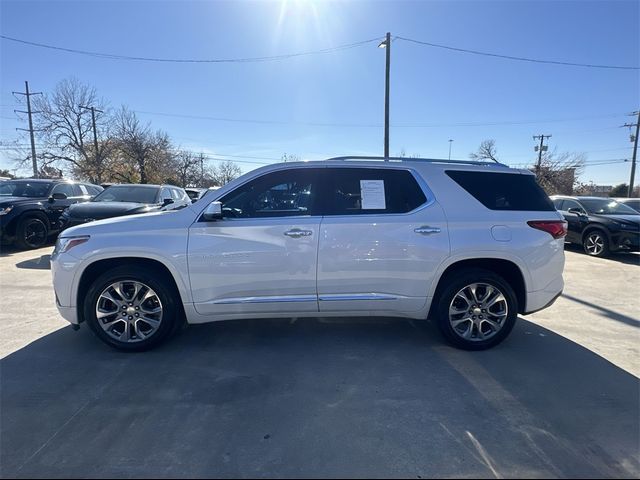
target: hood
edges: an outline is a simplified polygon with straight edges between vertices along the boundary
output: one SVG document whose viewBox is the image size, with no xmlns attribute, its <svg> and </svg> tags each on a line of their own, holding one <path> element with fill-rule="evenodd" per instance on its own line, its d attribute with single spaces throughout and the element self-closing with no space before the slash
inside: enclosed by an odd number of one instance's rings
<svg viewBox="0 0 640 480">
<path fill-rule="evenodd" d="M 87 202 L 83 203 L 78 203 L 70 206 L 68 210 L 69 217 L 82 220 L 93 219 L 103 219 L 112 217 L 157 211 L 161 206 L 155 205 L 144 204 L 129 202 Z"/>
<path fill-rule="evenodd" d="M 0 206 L 4 207 L 11 205 L 18 205 L 20 204 L 31 203 L 45 202 L 49 199 L 46 197 L 20 197 L 10 196 L 6 197 L 4 196 L 0 196 Z"/>
<path fill-rule="evenodd" d="M 615 221 L 622 223 L 632 224 L 640 226 L 640 215 L 627 215 L 629 214 L 621 215 L 611 215 L 592 214 L 589 216 Z"/>
</svg>

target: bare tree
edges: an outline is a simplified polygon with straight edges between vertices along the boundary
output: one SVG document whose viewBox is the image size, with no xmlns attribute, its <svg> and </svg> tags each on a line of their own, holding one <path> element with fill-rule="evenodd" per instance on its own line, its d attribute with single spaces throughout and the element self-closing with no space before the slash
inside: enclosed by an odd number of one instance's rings
<svg viewBox="0 0 640 480">
<path fill-rule="evenodd" d="M 233 162 L 229 160 L 224 160 L 219 163 L 212 168 L 211 175 L 214 184 L 218 186 L 222 186 L 237 178 L 242 174 L 242 170 L 238 165 Z"/>
<path fill-rule="evenodd" d="M 183 187 L 192 186 L 200 186 L 203 184 L 205 173 L 204 163 L 206 158 L 203 153 L 196 154 L 190 151 L 182 150 L 176 154 L 174 161 L 175 168 L 177 175 L 177 181 L 179 185 Z"/>
<path fill-rule="evenodd" d="M 135 113 L 123 106 L 116 115 L 114 130 L 117 147 L 118 164 L 114 170 L 114 175 L 125 181 L 132 181 L 134 176 L 139 183 L 148 183 L 152 181 L 161 182 L 172 175 L 172 164 L 173 156 L 170 140 L 167 133 L 159 130 L 155 132 L 151 130 L 150 124 L 142 124 Z"/>
<path fill-rule="evenodd" d="M 290 154 L 284 153 L 281 158 L 282 161 L 285 162 L 296 162 L 300 161 L 300 159 L 299 155 L 294 154 Z"/>
<path fill-rule="evenodd" d="M 566 152 L 558 153 L 556 149 L 552 151 L 546 152 L 542 157 L 540 168 L 533 168 L 532 171 L 536 173 L 537 181 L 549 195 L 558 194 L 572 194 L 575 187 L 578 183 L 577 179 L 584 169 L 586 157 L 584 153 L 570 152 Z"/>
<path fill-rule="evenodd" d="M 109 120 L 105 112 L 107 108 L 106 102 L 98 97 L 95 88 L 81 83 L 76 79 L 71 78 L 60 81 L 51 94 L 45 94 L 34 101 L 35 109 L 38 113 L 35 117 L 35 125 L 39 139 L 44 145 L 44 149 L 39 156 L 41 168 L 60 164 L 69 168 L 76 177 L 85 178 L 94 183 L 100 183 L 107 168 L 106 162 L 111 145 L 108 134 Z M 96 129 L 100 138 L 96 152 L 94 147 L 91 113 L 84 106 L 96 106 Z"/>
<path fill-rule="evenodd" d="M 468 155 L 472 160 L 479 161 L 485 161 L 490 160 L 495 162 L 499 162 L 497 158 L 497 149 L 495 145 L 495 140 L 491 139 L 487 139 L 482 141 L 477 151 Z"/>
</svg>

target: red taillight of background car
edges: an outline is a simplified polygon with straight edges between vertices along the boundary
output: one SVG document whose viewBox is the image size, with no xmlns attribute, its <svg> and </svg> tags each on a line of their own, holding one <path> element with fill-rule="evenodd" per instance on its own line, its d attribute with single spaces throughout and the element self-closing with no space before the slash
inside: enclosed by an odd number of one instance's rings
<svg viewBox="0 0 640 480">
<path fill-rule="evenodd" d="M 554 220 L 550 221 L 546 220 L 542 220 L 538 221 L 528 221 L 527 223 L 530 227 L 547 232 L 555 239 L 559 239 L 567 235 L 567 222 L 560 220 Z"/>
</svg>

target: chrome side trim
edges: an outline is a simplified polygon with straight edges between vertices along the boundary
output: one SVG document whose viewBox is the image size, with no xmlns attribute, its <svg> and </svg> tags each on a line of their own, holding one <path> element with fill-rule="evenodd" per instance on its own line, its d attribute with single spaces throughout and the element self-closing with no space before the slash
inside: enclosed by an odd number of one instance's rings
<svg viewBox="0 0 640 480">
<path fill-rule="evenodd" d="M 288 296 L 272 296 L 250 297 L 227 298 L 203 303 L 208 304 L 223 305 L 228 304 L 241 304 L 264 303 L 279 303 L 302 302 L 316 302 L 318 298 L 314 295 L 292 295 Z"/>
<path fill-rule="evenodd" d="M 318 297 L 320 301 L 356 301 L 363 300 L 367 301 L 374 300 L 397 300 L 402 297 L 394 295 L 389 294 L 377 293 L 364 293 L 362 294 L 337 294 L 321 295 Z"/>
</svg>

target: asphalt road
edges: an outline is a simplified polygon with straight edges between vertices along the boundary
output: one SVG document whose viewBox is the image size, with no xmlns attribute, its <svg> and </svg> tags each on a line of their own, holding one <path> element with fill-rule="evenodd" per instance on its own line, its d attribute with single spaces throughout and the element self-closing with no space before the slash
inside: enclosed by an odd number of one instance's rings
<svg viewBox="0 0 640 480">
<path fill-rule="evenodd" d="M 47 262 L 51 248 L 28 252 L 5 252 L 0 255 L 0 401 L 0 476 L 5 477 L 414 477 L 640 477 L 640 321 L 638 291 L 640 272 L 637 255 L 618 256 L 613 259 L 593 259 L 571 250 L 567 253 L 566 293 L 551 309 L 520 319 L 510 338 L 492 351 L 468 353 L 445 346 L 431 323 L 393 319 L 334 319 L 237 321 L 190 327 L 161 349 L 141 354 L 121 354 L 98 342 L 85 327 L 74 333 L 56 313 Z"/>
</svg>

